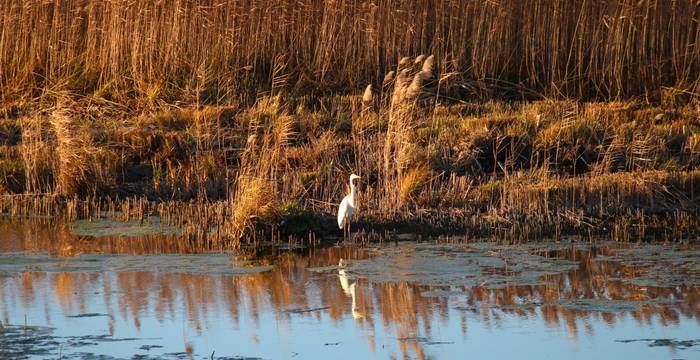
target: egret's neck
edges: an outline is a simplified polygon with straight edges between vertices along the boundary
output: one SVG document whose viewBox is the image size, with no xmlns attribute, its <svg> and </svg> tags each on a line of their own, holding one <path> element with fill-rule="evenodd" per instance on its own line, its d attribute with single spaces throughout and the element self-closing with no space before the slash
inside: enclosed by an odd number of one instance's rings
<svg viewBox="0 0 700 360">
<path fill-rule="evenodd" d="M 354 199 L 356 192 L 356 187 L 353 181 L 351 179 L 350 184 L 351 192 L 350 194 L 353 199 Z"/>
</svg>

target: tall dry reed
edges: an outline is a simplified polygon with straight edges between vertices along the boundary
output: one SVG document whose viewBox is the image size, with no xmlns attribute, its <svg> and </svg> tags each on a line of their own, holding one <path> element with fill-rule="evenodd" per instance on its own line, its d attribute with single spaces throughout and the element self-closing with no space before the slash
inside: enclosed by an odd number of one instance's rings
<svg viewBox="0 0 700 360">
<path fill-rule="evenodd" d="M 412 1 L 263 0 L 257 1 L 227 0 L 167 1 L 1 0 L 0 5 L 0 95 L 28 94 L 33 89 L 57 86 L 113 97 L 131 93 L 165 97 L 181 89 L 195 87 L 199 69 L 205 68 L 215 75 L 206 86 L 210 90 L 261 83 L 269 84 L 280 58 L 286 65 L 287 80 L 302 87 L 360 86 L 381 77 L 400 57 L 409 54 L 435 54 L 439 72 L 459 72 L 463 81 L 461 89 L 477 89 L 485 83 L 553 96 L 618 97 L 642 95 L 660 98 L 665 94 L 695 97 L 699 72 L 700 4 L 693 0 L 664 1 L 660 0 L 561 0 L 483 1 L 476 0 Z"/>
</svg>

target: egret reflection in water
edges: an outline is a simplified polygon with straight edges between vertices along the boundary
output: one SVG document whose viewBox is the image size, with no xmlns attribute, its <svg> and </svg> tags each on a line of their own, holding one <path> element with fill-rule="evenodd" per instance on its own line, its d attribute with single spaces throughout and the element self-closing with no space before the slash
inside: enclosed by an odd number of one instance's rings
<svg viewBox="0 0 700 360">
<path fill-rule="evenodd" d="M 356 319 L 362 318 L 362 315 L 358 308 L 356 298 L 356 291 L 357 281 L 355 280 L 350 281 L 348 277 L 346 269 L 345 270 L 346 265 L 343 259 L 341 258 L 338 265 L 338 275 L 341 286 L 346 296 L 351 297 L 351 306 L 353 317 Z"/>
</svg>

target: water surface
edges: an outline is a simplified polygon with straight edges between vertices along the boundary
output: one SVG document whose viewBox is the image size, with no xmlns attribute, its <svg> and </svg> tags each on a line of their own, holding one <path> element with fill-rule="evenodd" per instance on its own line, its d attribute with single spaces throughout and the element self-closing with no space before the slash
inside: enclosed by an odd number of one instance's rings
<svg viewBox="0 0 700 360">
<path fill-rule="evenodd" d="M 600 243 L 541 243 L 506 247 L 495 244 L 395 243 L 366 248 L 332 247 L 280 253 L 252 262 L 228 253 L 197 254 L 197 245 L 179 243 L 176 236 L 121 237 L 73 235 L 69 227 L 22 222 L 0 223 L 0 316 L 5 329 L 0 331 L 0 357 L 37 359 L 52 358 L 140 358 L 206 359 L 215 358 L 309 359 L 316 358 L 448 359 L 454 358 L 683 359 L 700 358 L 700 252 L 697 246 L 661 244 L 647 245 Z"/>
</svg>

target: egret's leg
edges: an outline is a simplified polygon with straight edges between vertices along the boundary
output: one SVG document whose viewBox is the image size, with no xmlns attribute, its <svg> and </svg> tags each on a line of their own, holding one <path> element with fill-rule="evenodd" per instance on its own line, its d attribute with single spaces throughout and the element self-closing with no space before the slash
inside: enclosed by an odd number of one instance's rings
<svg viewBox="0 0 700 360">
<path fill-rule="evenodd" d="M 344 220 L 343 233 L 343 242 L 345 242 L 347 237 L 347 222 L 348 221 Z"/>
<path fill-rule="evenodd" d="M 351 228 L 350 221 L 347 222 L 348 236 L 348 240 L 351 240 Z"/>
</svg>

